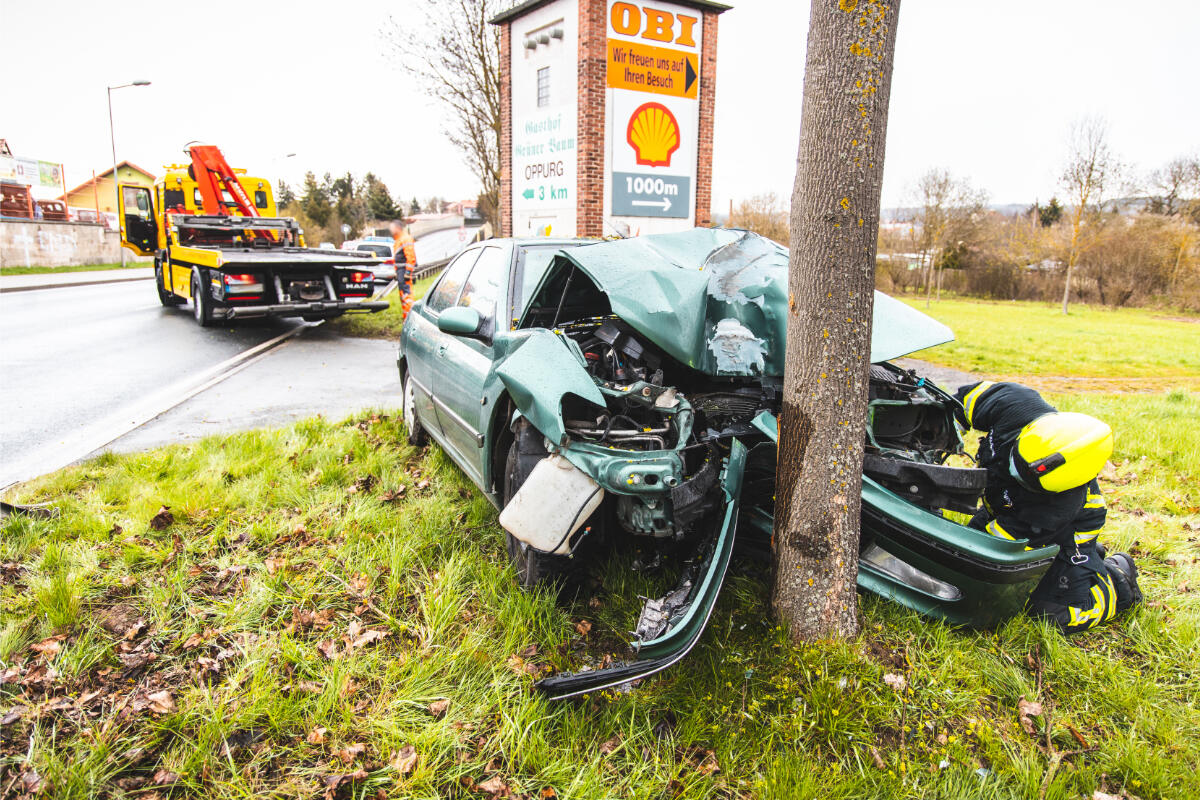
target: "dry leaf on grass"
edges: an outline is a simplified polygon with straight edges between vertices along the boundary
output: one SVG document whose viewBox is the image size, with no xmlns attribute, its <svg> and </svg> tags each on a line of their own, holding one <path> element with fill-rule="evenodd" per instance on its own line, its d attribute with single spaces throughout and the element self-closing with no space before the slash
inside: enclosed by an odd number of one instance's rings
<svg viewBox="0 0 1200 800">
<path fill-rule="evenodd" d="M 346 764 L 350 764 L 360 755 L 366 750 L 366 745 L 362 743 L 354 743 L 336 752 L 336 756 Z"/>
<path fill-rule="evenodd" d="M 152 781 L 154 785 L 163 786 L 178 783 L 180 780 L 180 775 L 169 770 L 160 768 L 155 773 Z"/>
<path fill-rule="evenodd" d="M 1018 703 L 1019 720 L 1022 727 L 1028 735 L 1036 735 L 1037 732 L 1032 718 L 1041 716 L 1043 712 L 1043 708 L 1041 703 L 1036 701 L 1028 701 L 1022 697 Z"/>
<path fill-rule="evenodd" d="M 298 690 L 315 694 L 323 692 L 323 684 L 313 681 L 301 681 L 296 685 Z"/>
<path fill-rule="evenodd" d="M 154 530 L 158 531 L 162 531 L 174 522 L 174 518 L 167 505 L 162 505 L 157 513 L 153 516 L 149 522 L 149 527 Z"/>
<path fill-rule="evenodd" d="M 439 699 L 429 704 L 428 709 L 429 713 L 436 718 L 441 719 L 445 714 L 451 702 L 447 699 Z"/>
<path fill-rule="evenodd" d="M 264 565 L 269 575 L 273 575 L 282 569 L 283 569 L 286 564 L 286 559 L 283 558 L 269 557 L 264 560 Z"/>
<path fill-rule="evenodd" d="M 599 750 L 600 754 L 607 756 L 616 750 L 621 745 L 622 737 L 618 734 L 617 734 L 607 740 L 600 745 Z"/>
<path fill-rule="evenodd" d="M 879 752 L 875 747 L 871 747 L 870 750 L 871 759 L 875 767 L 880 770 L 884 770 L 886 766 Z"/>
<path fill-rule="evenodd" d="M 907 680 L 903 675 L 892 673 L 887 673 L 883 675 L 883 682 L 897 692 L 903 691 L 907 685 Z"/>
<path fill-rule="evenodd" d="M 406 775 L 415 770 L 418 760 L 418 755 L 415 749 L 412 745 L 406 745 L 398 751 L 393 753 L 389 761 L 390 766 L 402 775 Z"/>
<path fill-rule="evenodd" d="M 339 787 L 344 783 L 359 781 L 365 780 L 368 776 L 367 770 L 361 768 L 351 773 L 337 774 L 326 776 L 323 780 L 326 790 L 324 797 L 328 800 L 333 800 L 336 796 Z"/>
<path fill-rule="evenodd" d="M 581 636 L 586 637 L 592 628 L 592 623 L 585 619 L 582 619 L 574 625 L 575 629 Z"/>
<path fill-rule="evenodd" d="M 558 796 L 555 790 L 551 787 L 546 786 L 540 791 L 538 797 L 542 800 L 556 800 Z"/>
<path fill-rule="evenodd" d="M 30 650 L 39 653 L 43 659 L 49 660 L 55 657 L 59 652 L 61 648 L 61 643 L 67 638 L 67 634 L 56 634 L 30 646 Z"/>
<path fill-rule="evenodd" d="M 331 660 L 336 660 L 339 656 L 339 649 L 337 641 L 329 640 L 324 640 L 317 644 L 317 648 L 326 659 Z"/>
<path fill-rule="evenodd" d="M 477 785 L 476 789 L 493 797 L 508 797 L 510 793 L 510 789 L 506 782 L 499 776 L 493 776 L 492 778 Z"/>
<path fill-rule="evenodd" d="M 325 740 L 325 736 L 328 731 L 327 728 L 321 727 L 315 727 L 306 735 L 306 741 L 311 744 L 322 744 Z"/>
</svg>

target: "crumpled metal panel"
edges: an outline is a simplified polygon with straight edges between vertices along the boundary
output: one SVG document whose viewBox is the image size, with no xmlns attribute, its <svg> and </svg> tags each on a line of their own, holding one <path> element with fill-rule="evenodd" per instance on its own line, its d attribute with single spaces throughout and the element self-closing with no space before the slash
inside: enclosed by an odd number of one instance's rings
<svg viewBox="0 0 1200 800">
<path fill-rule="evenodd" d="M 600 407 L 605 408 L 605 401 L 594 381 L 585 368 L 577 347 L 568 340 L 545 329 L 538 329 L 530 332 L 525 341 L 499 364 L 496 371 L 519 410 L 540 431 L 555 444 L 566 443 L 565 427 L 562 416 L 562 400 L 568 394 L 573 394 Z"/>
<path fill-rule="evenodd" d="M 575 264 L 607 294 L 613 312 L 678 361 L 710 375 L 782 375 L 786 337 L 788 251 L 784 247 L 755 234 L 738 230 L 698 228 L 680 233 L 660 234 L 606 242 L 562 251 L 547 275 Z M 871 359 L 875 363 L 953 340 L 953 333 L 944 325 L 898 301 L 876 291 Z"/>
</svg>

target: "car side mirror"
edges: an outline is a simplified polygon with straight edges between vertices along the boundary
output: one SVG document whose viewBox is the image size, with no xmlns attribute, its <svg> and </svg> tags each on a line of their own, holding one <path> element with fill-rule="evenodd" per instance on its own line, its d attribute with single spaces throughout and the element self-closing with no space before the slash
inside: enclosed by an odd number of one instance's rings
<svg viewBox="0 0 1200 800">
<path fill-rule="evenodd" d="M 456 306 L 443 310 L 439 316 L 437 325 L 440 331 L 449 334 L 470 337 L 478 336 L 481 332 L 482 318 L 476 309 L 464 306 Z"/>
</svg>

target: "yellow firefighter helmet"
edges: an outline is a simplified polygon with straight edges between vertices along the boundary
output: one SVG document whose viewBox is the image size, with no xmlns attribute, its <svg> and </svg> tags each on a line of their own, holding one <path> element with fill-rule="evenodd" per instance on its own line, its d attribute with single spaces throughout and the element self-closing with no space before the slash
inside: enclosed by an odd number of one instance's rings
<svg viewBox="0 0 1200 800">
<path fill-rule="evenodd" d="M 1113 434 L 1109 425 L 1086 414 L 1070 412 L 1053 412 L 1039 417 L 1022 429 L 1011 451 L 1009 467 L 1010 474 L 1026 488 L 1051 492 L 1061 492 L 1086 484 L 1098 475 L 1113 451 Z"/>
</svg>

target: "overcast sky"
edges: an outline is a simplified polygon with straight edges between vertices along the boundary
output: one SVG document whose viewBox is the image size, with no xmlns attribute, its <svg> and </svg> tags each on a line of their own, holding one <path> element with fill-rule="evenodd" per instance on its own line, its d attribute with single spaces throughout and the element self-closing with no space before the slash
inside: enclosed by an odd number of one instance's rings
<svg viewBox="0 0 1200 800">
<path fill-rule="evenodd" d="M 119 156 L 160 174 L 162 164 L 182 159 L 184 145 L 193 139 L 220 145 L 232 163 L 264 175 L 297 181 L 305 172 L 374 172 L 401 196 L 474 196 L 478 186 L 458 155 L 442 138 L 439 109 L 394 69 L 380 33 L 391 14 L 411 24 L 410 2 L 366 0 L 267 3 L 215 0 L 193 5 L 125 0 L 115 3 L 0 0 L 6 70 L 0 89 L 0 133 L 18 155 L 63 163 L 71 187 L 111 164 L 105 87 L 138 79 L 152 80 L 150 87 L 121 89 L 112 93 Z M 1053 194 L 1071 120 L 1086 113 L 1108 118 L 1113 147 L 1122 158 L 1144 170 L 1200 149 L 1200 90 L 1196 81 L 1195 38 L 1200 28 L 1200 2 L 1165 0 L 1136 4 L 1103 0 L 1012 0 L 1002 3 L 967 0 L 903 0 L 895 62 L 883 198 L 885 207 L 906 203 L 916 178 L 929 167 L 943 166 L 987 191 L 993 203 L 1027 202 Z M 735 7 L 720 20 L 714 165 L 714 210 L 764 190 L 790 195 L 799 130 L 808 3 L 779 0 L 730 0 Z"/>
</svg>

